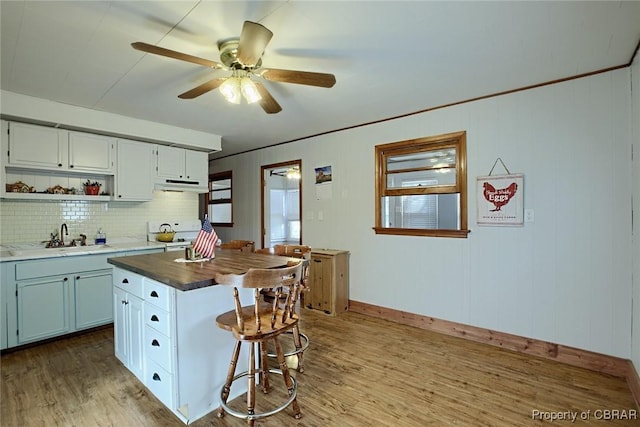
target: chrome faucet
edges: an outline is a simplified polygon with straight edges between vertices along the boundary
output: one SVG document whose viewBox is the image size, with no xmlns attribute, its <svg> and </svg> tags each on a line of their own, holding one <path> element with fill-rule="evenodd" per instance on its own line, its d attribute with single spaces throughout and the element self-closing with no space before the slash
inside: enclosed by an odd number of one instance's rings
<svg viewBox="0 0 640 427">
<path fill-rule="evenodd" d="M 67 224 L 65 223 L 64 222 L 61 226 L 60 231 L 60 245 L 63 246 L 64 246 L 64 235 L 69 235 L 68 232 Z M 63 229 L 65 233 L 63 235 Z"/>
</svg>

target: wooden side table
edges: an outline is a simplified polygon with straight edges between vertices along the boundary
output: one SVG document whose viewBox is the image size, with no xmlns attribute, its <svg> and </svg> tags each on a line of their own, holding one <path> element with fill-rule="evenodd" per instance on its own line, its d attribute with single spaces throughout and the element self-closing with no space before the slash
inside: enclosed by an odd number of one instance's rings
<svg viewBox="0 0 640 427">
<path fill-rule="evenodd" d="M 305 297 L 305 308 L 320 310 L 331 315 L 335 315 L 344 312 L 348 310 L 349 291 L 349 252 L 344 250 L 322 249 L 311 249 L 311 256 L 309 278 L 309 284 L 310 290 Z"/>
</svg>

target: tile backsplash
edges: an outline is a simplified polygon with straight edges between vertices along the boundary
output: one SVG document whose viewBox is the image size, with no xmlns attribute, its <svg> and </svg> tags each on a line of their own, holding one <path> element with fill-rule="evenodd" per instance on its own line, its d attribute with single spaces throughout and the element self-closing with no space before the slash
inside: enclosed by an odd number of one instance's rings
<svg viewBox="0 0 640 427">
<path fill-rule="evenodd" d="M 147 221 L 198 219 L 199 194 L 188 192 L 175 192 L 155 191 L 152 202 L 116 202 L 15 200 L 3 199 L 0 203 L 0 244 L 23 243 L 48 240 L 52 232 L 59 231 L 62 223 L 67 223 L 70 238 L 77 238 L 80 233 L 85 233 L 91 241 L 100 227 L 108 237 L 134 237 L 146 240 Z"/>
</svg>

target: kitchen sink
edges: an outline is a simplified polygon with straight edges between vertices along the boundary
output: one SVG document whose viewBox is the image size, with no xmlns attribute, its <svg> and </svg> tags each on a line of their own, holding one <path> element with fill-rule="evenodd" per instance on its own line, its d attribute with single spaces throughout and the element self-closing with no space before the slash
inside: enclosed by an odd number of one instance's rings
<svg viewBox="0 0 640 427">
<path fill-rule="evenodd" d="M 74 253 L 92 253 L 110 248 L 110 245 L 88 245 L 86 246 L 71 246 L 47 248 L 41 248 L 43 247 L 36 248 L 30 247 L 26 248 L 12 249 L 9 250 L 10 254 L 14 256 L 35 256 Z"/>
</svg>

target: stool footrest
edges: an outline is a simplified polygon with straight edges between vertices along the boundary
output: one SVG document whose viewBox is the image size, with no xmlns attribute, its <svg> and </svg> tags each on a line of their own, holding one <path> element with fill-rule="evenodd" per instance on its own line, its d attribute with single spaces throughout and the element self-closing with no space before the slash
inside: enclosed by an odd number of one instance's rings
<svg viewBox="0 0 640 427">
<path fill-rule="evenodd" d="M 237 411 L 229 407 L 227 403 L 223 401 L 222 394 L 222 390 L 220 396 L 220 404 L 224 411 L 224 412 L 237 418 L 250 420 L 264 418 L 280 412 L 287 408 L 296 398 L 297 394 L 297 383 L 294 377 L 290 377 L 293 384 L 292 392 L 284 403 L 269 411 L 265 412 L 250 414 Z M 249 375 L 249 371 L 245 371 L 233 376 L 232 383 L 236 380 Z M 276 369 L 269 369 L 269 373 L 283 375 L 283 371 Z M 259 372 L 255 373 L 259 375 Z"/>
<path fill-rule="evenodd" d="M 300 339 L 301 337 L 302 344 L 301 348 L 285 353 L 284 352 L 284 357 L 288 357 L 292 356 L 297 355 L 304 352 L 309 346 L 310 342 L 308 337 L 305 334 L 299 333 Z M 269 353 L 268 351 L 267 356 L 270 357 L 274 358 L 278 356 L 274 353 Z M 293 335 L 293 331 L 288 331 L 284 333 L 286 334 Z"/>
</svg>

